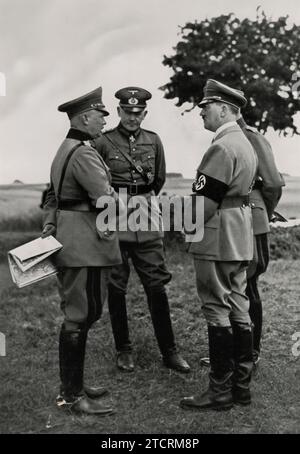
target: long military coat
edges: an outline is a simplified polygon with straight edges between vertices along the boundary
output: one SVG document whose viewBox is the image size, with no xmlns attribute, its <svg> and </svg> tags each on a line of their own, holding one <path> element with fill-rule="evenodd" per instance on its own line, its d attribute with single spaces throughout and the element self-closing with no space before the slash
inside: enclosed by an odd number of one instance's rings
<svg viewBox="0 0 300 454">
<path fill-rule="evenodd" d="M 99 236 L 96 226 L 97 211 L 65 210 L 57 209 L 59 183 L 66 158 L 75 145 L 80 145 L 72 155 L 67 166 L 61 190 L 61 200 L 67 200 L 82 201 L 82 207 L 91 205 L 95 207 L 99 197 L 110 195 L 115 198 L 115 194 L 110 185 L 110 174 L 106 165 L 95 149 L 82 141 L 90 138 L 78 130 L 71 129 L 67 137 L 60 147 L 53 161 L 51 169 L 51 187 L 48 193 L 44 207 L 45 212 L 44 219 L 44 225 L 51 223 L 57 226 L 56 239 L 62 243 L 63 247 L 56 256 L 58 265 L 64 267 L 112 266 L 121 263 L 121 258 L 116 231 L 106 239 L 103 235 Z"/>
<path fill-rule="evenodd" d="M 258 169 L 256 177 L 256 185 L 261 187 L 252 190 L 250 196 L 250 200 L 252 208 L 254 234 L 262 234 L 270 231 L 269 221 L 280 198 L 282 190 L 281 189 L 285 184 L 283 179 L 278 171 L 276 166 L 273 152 L 270 144 L 264 136 L 254 129 L 248 126 L 242 118 L 239 118 L 238 123 L 255 151 L 258 159 Z"/>
</svg>

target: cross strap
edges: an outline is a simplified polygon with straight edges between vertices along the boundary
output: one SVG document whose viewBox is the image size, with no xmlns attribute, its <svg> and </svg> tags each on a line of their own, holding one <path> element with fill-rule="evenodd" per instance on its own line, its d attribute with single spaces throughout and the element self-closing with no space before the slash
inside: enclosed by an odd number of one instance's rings
<svg viewBox="0 0 300 454">
<path fill-rule="evenodd" d="M 122 154 L 125 158 L 132 166 L 142 177 L 144 181 L 148 184 L 149 182 L 149 178 L 147 173 L 143 168 L 142 166 L 138 165 L 136 165 L 131 156 L 125 151 L 120 149 L 110 138 L 105 135 L 102 136 L 111 143 L 114 148 L 115 149 Z"/>
<path fill-rule="evenodd" d="M 81 142 L 77 144 L 71 149 L 66 158 L 63 166 L 59 183 L 58 187 L 57 198 L 58 202 L 60 202 L 61 198 L 61 192 L 64 179 L 67 168 L 70 160 L 75 151 L 81 146 L 85 144 L 82 142 Z"/>
</svg>

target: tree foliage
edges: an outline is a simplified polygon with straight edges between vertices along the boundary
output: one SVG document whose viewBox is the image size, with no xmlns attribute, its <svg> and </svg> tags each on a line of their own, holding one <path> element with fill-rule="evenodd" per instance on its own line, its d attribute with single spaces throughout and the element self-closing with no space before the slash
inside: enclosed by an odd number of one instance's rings
<svg viewBox="0 0 300 454">
<path fill-rule="evenodd" d="M 174 72 L 168 83 L 160 88 L 165 92 L 164 97 L 168 99 L 178 98 L 176 105 L 180 106 L 186 102 L 196 105 L 203 98 L 203 88 L 208 78 L 212 78 L 244 91 L 249 103 L 243 111 L 244 117 L 248 124 L 254 126 L 264 133 L 270 127 L 285 135 L 292 133 L 300 134 L 293 117 L 300 109 L 300 94 L 298 90 L 300 75 L 300 26 L 288 24 L 288 16 L 274 20 L 267 18 L 264 12 L 260 12 L 258 7 L 256 20 L 245 19 L 240 21 L 233 13 L 201 21 L 190 22 L 182 27 L 180 32 L 181 38 L 175 48 L 175 54 L 169 57 L 164 56 L 163 64 L 170 67 Z"/>
</svg>

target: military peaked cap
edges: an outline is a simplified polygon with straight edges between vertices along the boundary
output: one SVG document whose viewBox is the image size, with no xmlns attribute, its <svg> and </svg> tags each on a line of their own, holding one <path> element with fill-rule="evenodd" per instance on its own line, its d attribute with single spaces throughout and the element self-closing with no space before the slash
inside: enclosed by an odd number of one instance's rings
<svg viewBox="0 0 300 454">
<path fill-rule="evenodd" d="M 98 88 L 84 95 L 70 101 L 64 103 L 59 106 L 58 109 L 61 112 L 66 112 L 70 118 L 80 113 L 91 110 L 98 110 L 102 112 L 106 116 L 110 114 L 105 110 L 105 106 L 102 101 L 102 87 L 98 87 Z"/>
<path fill-rule="evenodd" d="M 237 108 L 242 108 L 246 106 L 247 100 L 244 95 L 244 92 L 240 90 L 232 88 L 224 84 L 213 79 L 208 79 L 204 88 L 204 97 L 198 105 L 201 107 L 208 103 L 217 102 L 223 102 L 231 105 Z"/>
<path fill-rule="evenodd" d="M 133 112 L 140 112 L 147 107 L 146 101 L 152 98 L 151 93 L 146 90 L 142 88 L 136 87 L 127 87 L 119 90 L 115 93 L 115 97 L 120 100 L 120 106 L 124 108 L 129 109 Z"/>
</svg>

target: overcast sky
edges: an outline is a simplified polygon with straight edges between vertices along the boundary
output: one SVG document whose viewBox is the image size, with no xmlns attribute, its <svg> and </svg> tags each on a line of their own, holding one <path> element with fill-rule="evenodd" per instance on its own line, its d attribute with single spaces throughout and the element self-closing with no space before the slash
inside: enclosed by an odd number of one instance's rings
<svg viewBox="0 0 300 454">
<path fill-rule="evenodd" d="M 148 115 L 143 126 L 159 133 L 165 146 L 167 170 L 181 172 L 187 177 L 192 177 L 211 139 L 212 133 L 204 131 L 198 108 L 189 114 L 181 115 L 184 108 L 176 108 L 173 100 L 165 100 L 158 87 L 167 82 L 171 74 L 170 70 L 162 65 L 163 54 L 171 55 L 178 40 L 179 25 L 183 25 L 188 21 L 233 12 L 239 17 L 255 18 L 256 6 L 260 3 L 268 16 L 290 15 L 291 21 L 300 24 L 300 4 L 298 0 L 261 0 L 246 2 L 239 0 L 218 1 L 196 0 L 0 0 L 0 70 L 6 77 L 6 96 L 0 98 L 0 184 L 9 183 L 16 179 L 35 183 L 48 181 L 51 162 L 68 128 L 67 117 L 56 109 L 60 103 L 81 95 L 101 85 L 103 89 L 103 100 L 111 114 L 107 120 L 107 128 L 117 125 L 115 90 L 130 85 L 142 86 L 152 92 L 153 98 L 148 104 Z M 284 139 L 271 132 L 266 135 L 273 147 L 279 169 L 292 175 L 300 175 L 300 137 Z"/>
</svg>

